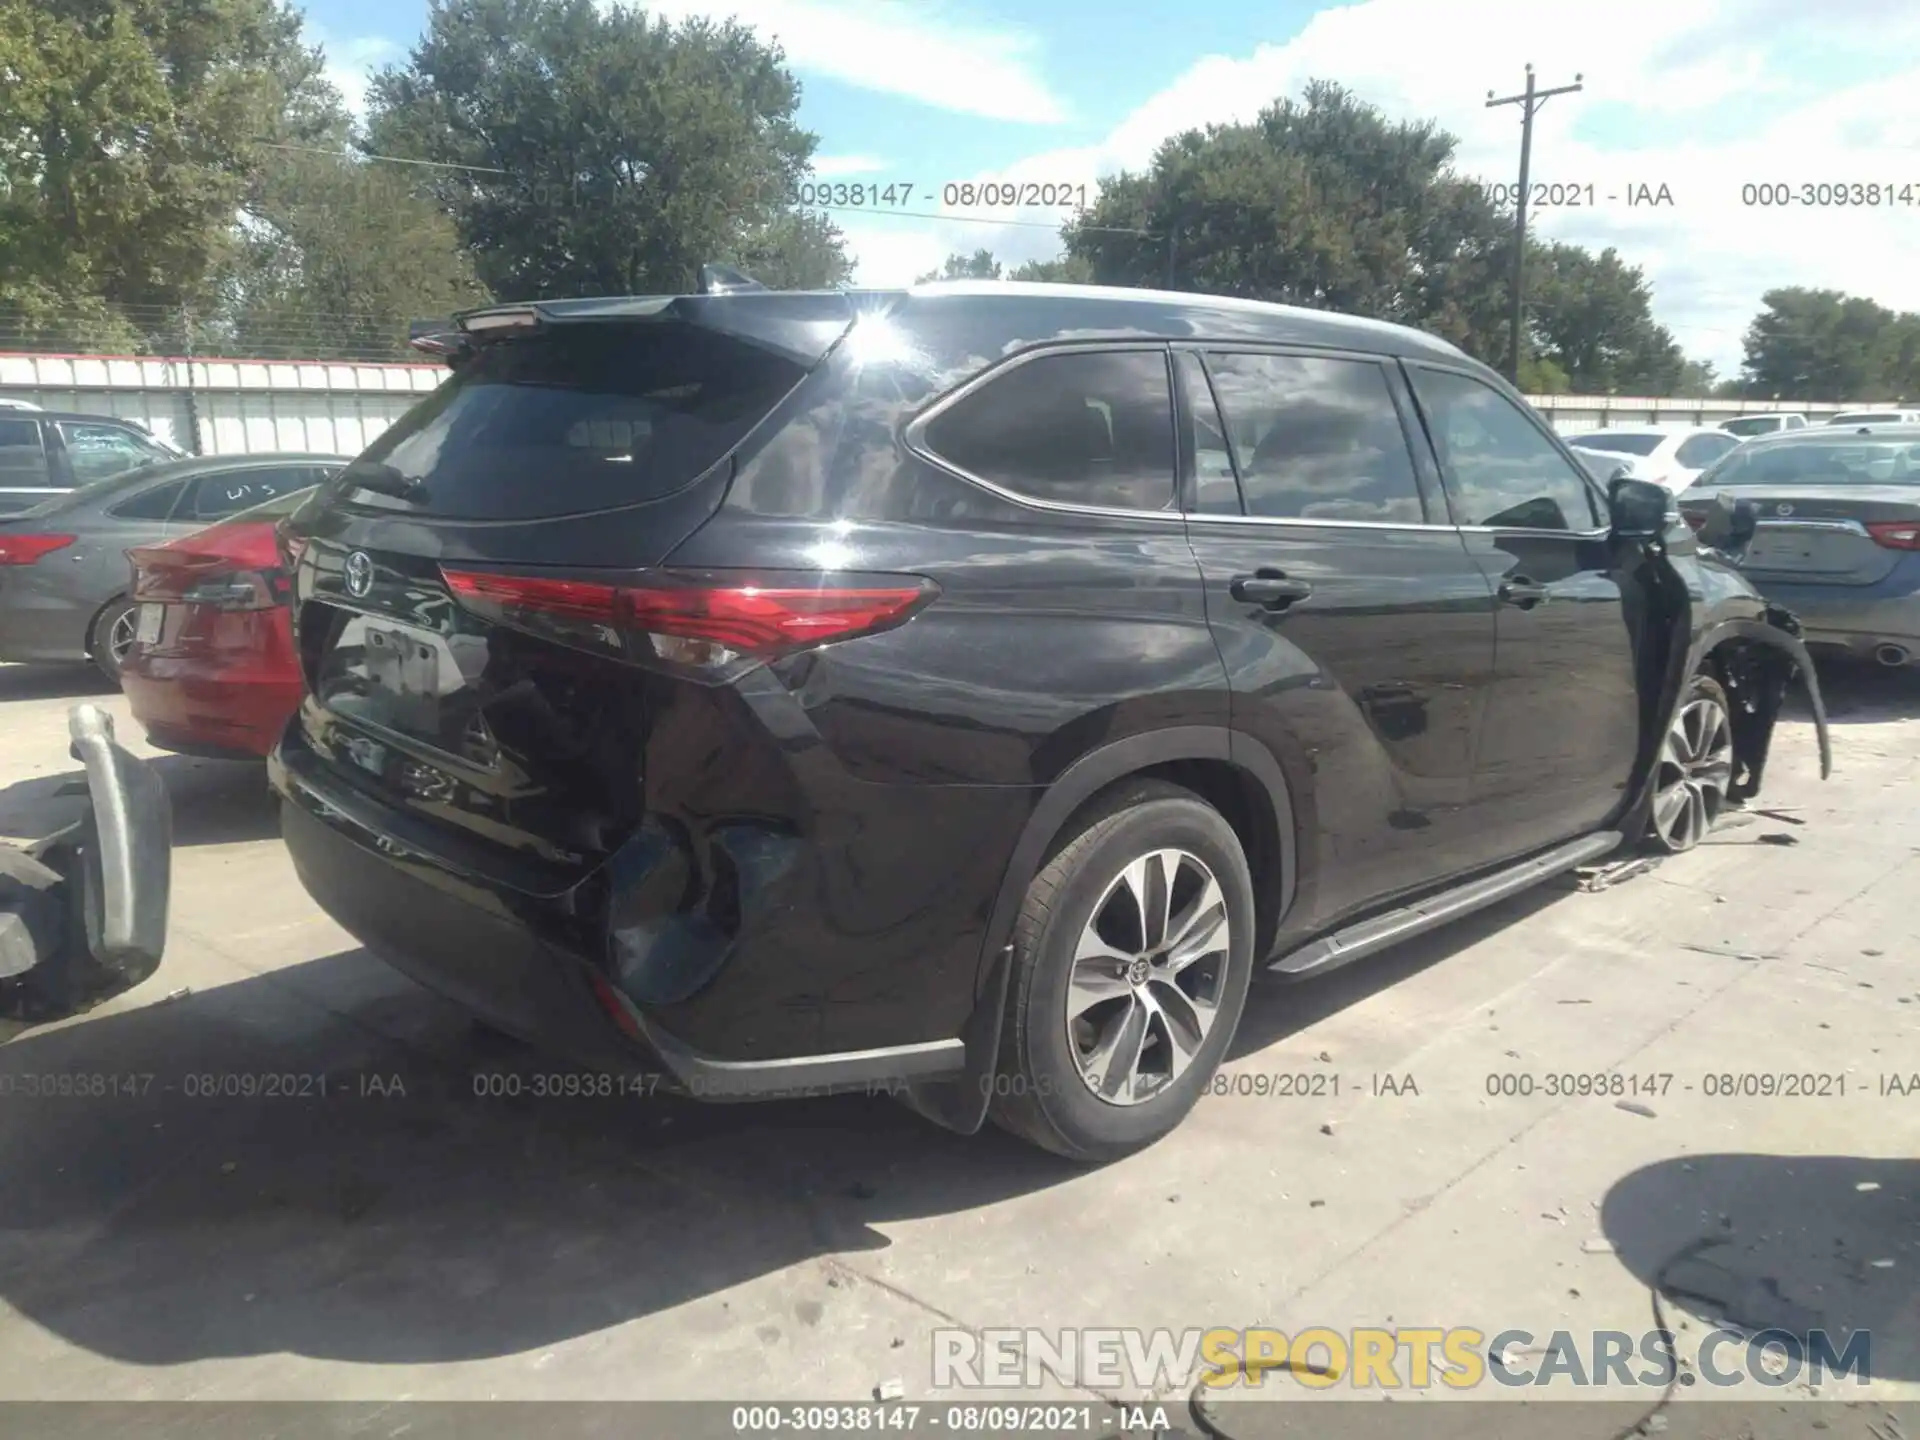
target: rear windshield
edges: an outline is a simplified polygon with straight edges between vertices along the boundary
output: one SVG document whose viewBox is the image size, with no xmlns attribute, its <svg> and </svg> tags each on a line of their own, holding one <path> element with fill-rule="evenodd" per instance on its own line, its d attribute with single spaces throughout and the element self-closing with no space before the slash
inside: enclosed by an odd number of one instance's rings
<svg viewBox="0 0 1920 1440">
<path fill-rule="evenodd" d="M 1722 423 L 1720 428 L 1728 433 L 1741 436 L 1767 433 L 1781 428 L 1785 422 L 1778 416 L 1759 416 L 1730 420 Z"/>
<path fill-rule="evenodd" d="M 1603 431 L 1581 433 L 1568 437 L 1568 443 L 1580 447 L 1641 456 L 1650 456 L 1666 437 L 1659 435 L 1637 434 L 1620 434 Z"/>
<path fill-rule="evenodd" d="M 1738 447 L 1699 476 L 1695 486 L 1920 484 L 1920 444 L 1909 442 L 1867 442 L 1835 439 L 1831 441 Z"/>
<path fill-rule="evenodd" d="M 355 463 L 354 468 L 380 467 L 386 479 L 421 481 L 426 497 L 417 503 L 349 486 L 356 504 L 457 518 L 488 520 L 544 518 L 595 511 L 651 500 L 685 487 L 720 459 L 805 376 L 801 365 L 703 327 L 676 322 L 572 324 L 535 336 L 484 344 L 473 360 L 391 427 Z"/>
</svg>

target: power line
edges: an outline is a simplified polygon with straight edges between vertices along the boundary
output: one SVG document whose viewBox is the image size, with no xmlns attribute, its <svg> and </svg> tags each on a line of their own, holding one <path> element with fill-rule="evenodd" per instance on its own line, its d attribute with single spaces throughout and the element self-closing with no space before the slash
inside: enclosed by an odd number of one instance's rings
<svg viewBox="0 0 1920 1440">
<path fill-rule="evenodd" d="M 507 175 L 513 173 L 505 169 L 434 161 L 380 154 L 335 150 L 255 139 L 262 148 L 319 155 L 356 162 L 369 161 L 403 164 L 432 168 Z"/>
</svg>

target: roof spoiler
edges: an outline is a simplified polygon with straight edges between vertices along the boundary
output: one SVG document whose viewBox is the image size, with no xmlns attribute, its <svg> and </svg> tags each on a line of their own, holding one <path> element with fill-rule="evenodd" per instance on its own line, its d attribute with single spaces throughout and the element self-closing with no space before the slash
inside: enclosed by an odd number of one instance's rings
<svg viewBox="0 0 1920 1440">
<path fill-rule="evenodd" d="M 775 291 L 727 267 L 702 267 L 702 283 L 724 287 L 700 294 L 673 296 L 624 296 L 521 302 L 462 312 L 451 318 L 457 328 L 451 336 L 425 335 L 412 342 L 417 350 L 443 340 L 458 347 L 448 363 L 457 365 L 484 343 L 568 325 L 622 323 L 677 322 L 702 327 L 747 343 L 811 369 L 830 352 L 855 319 L 854 299 L 847 291 Z"/>
</svg>

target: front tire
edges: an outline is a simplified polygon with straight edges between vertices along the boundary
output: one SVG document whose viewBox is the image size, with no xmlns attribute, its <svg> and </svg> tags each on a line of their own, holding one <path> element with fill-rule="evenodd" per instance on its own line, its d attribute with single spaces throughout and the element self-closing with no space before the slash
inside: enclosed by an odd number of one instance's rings
<svg viewBox="0 0 1920 1440">
<path fill-rule="evenodd" d="M 1733 773 L 1731 708 L 1724 688 L 1710 675 L 1695 674 L 1661 748 L 1656 766 L 1655 789 L 1647 826 L 1646 841 L 1659 852 L 1680 853 L 1697 846 L 1725 810 Z"/>
<path fill-rule="evenodd" d="M 1057 1154 L 1088 1163 L 1115 1159 L 1145 1147 L 1172 1131 L 1194 1105 L 1226 1053 L 1244 1007 L 1252 967 L 1255 909 L 1251 877 L 1241 843 L 1221 815 L 1190 791 L 1156 780 L 1126 785 L 1087 813 L 1074 834 L 1032 881 L 1015 926 L 1009 1003 L 988 1113 L 1000 1127 Z"/>
</svg>

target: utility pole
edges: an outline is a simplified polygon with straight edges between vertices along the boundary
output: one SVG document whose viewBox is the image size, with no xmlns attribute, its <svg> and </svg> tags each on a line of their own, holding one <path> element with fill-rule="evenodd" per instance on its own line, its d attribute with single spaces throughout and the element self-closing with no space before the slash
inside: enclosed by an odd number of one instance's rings
<svg viewBox="0 0 1920 1440">
<path fill-rule="evenodd" d="M 1521 94 L 1496 99 L 1492 90 L 1488 91 L 1487 108 L 1518 104 L 1522 106 L 1522 136 L 1516 211 L 1515 244 L 1511 290 L 1510 348 L 1508 378 L 1518 387 L 1524 325 L 1524 267 L 1531 142 L 1533 119 L 1540 106 L 1553 96 L 1580 91 L 1582 75 L 1577 73 L 1573 84 L 1543 90 L 1537 89 L 1532 64 L 1526 64 L 1526 88 Z"/>
</svg>

